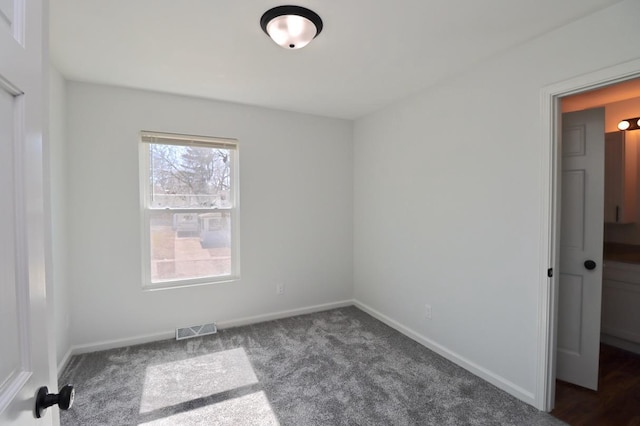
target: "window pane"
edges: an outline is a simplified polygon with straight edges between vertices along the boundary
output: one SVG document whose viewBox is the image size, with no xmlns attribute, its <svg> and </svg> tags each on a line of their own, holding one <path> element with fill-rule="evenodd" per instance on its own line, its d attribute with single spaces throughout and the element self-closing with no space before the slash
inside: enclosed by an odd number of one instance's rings
<svg viewBox="0 0 640 426">
<path fill-rule="evenodd" d="M 210 207 L 227 208 L 231 207 L 230 191 L 231 179 L 231 167 L 233 151 L 226 149 L 186 146 L 155 144 L 149 144 L 150 176 L 150 195 L 149 206 L 153 208 L 197 208 Z"/>
<path fill-rule="evenodd" d="M 231 272 L 231 249 L 230 244 L 231 215 L 230 211 L 216 212 L 204 212 L 176 213 L 163 211 L 150 213 L 151 278 L 152 282 L 210 277 L 230 276 Z"/>
</svg>

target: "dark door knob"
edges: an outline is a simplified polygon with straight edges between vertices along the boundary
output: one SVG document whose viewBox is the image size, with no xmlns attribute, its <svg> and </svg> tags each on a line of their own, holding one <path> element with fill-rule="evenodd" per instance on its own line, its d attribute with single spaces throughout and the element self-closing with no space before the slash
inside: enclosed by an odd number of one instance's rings
<svg viewBox="0 0 640 426">
<path fill-rule="evenodd" d="M 49 394 L 46 386 L 41 387 L 38 391 L 36 398 L 35 414 L 37 418 L 41 418 L 48 407 L 57 404 L 61 410 L 68 410 L 73 404 L 75 393 L 73 385 L 67 384 L 61 388 L 59 394 Z"/>
<path fill-rule="evenodd" d="M 585 268 L 588 270 L 592 270 L 596 268 L 596 262 L 592 260 L 586 260 L 584 263 Z"/>
</svg>

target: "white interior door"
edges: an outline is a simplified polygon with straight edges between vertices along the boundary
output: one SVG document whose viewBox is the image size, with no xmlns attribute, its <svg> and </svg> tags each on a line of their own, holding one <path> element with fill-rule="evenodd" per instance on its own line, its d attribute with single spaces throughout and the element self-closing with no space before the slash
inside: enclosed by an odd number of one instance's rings
<svg viewBox="0 0 640 426">
<path fill-rule="evenodd" d="M 604 177 L 604 107 L 590 110 L 562 114 L 562 151 L 560 257 L 557 344 L 557 378 L 597 391 L 600 333 L 601 297 L 602 292 Z"/>
<path fill-rule="evenodd" d="M 47 19 L 42 0 L 0 0 L 0 340 L 0 425 L 53 425 L 51 410 L 41 419 L 36 420 L 34 410 L 36 390 L 45 384 L 56 394 L 55 369 L 51 368 L 54 358 L 48 343 L 48 324 L 52 323 L 52 315 L 46 299 L 45 258 L 47 240 L 45 232 L 46 215 L 43 190 L 44 160 L 43 152 L 44 70 L 48 65 L 44 60 L 43 27 Z"/>
</svg>

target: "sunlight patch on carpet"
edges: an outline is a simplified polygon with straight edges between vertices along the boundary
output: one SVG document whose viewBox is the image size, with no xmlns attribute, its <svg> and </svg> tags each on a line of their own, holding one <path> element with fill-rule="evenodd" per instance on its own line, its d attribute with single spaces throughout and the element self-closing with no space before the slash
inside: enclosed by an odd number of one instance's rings
<svg viewBox="0 0 640 426">
<path fill-rule="evenodd" d="M 243 348 L 237 348 L 163 364 L 152 365 L 146 368 L 143 391 L 140 406 L 140 413 L 145 413 L 198 399 L 207 397 L 246 386 L 257 384 L 258 380 L 246 353 Z"/>
<path fill-rule="evenodd" d="M 212 424 L 223 426 L 227 425 L 231 426 L 244 425 L 279 426 L 280 424 L 272 409 L 266 396 L 263 390 L 236 398 L 225 400 L 218 403 L 209 405 L 149 422 L 141 423 L 138 425 L 153 426 L 195 425 Z"/>
</svg>

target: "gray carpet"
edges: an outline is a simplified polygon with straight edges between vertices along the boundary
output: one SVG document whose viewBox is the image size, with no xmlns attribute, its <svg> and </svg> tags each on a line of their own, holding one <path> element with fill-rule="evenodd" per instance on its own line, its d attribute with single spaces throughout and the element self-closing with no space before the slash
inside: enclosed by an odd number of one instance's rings
<svg viewBox="0 0 640 426">
<path fill-rule="evenodd" d="M 71 383 L 76 386 L 75 407 L 61 415 L 62 425 L 393 425 L 559 425 L 563 423 L 509 395 L 434 353 L 354 307 L 349 307 L 318 313 L 224 330 L 215 335 L 180 341 L 168 340 L 72 357 L 61 378 L 61 384 Z"/>
</svg>

